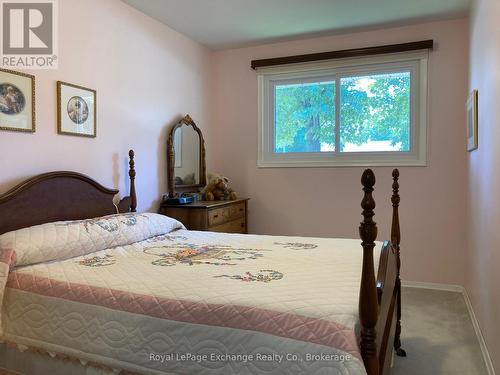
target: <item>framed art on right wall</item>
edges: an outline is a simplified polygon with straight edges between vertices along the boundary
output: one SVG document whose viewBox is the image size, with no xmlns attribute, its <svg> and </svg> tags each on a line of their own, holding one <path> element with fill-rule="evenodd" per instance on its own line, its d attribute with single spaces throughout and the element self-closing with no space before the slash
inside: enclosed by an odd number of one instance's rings
<svg viewBox="0 0 500 375">
<path fill-rule="evenodd" d="M 467 103 L 467 151 L 472 151 L 478 148 L 478 90 L 473 90 L 470 94 Z"/>
</svg>

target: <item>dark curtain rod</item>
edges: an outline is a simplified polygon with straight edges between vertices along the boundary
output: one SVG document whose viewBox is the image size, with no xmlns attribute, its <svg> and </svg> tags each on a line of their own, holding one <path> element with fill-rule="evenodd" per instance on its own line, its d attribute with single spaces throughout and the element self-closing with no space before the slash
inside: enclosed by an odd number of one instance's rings
<svg viewBox="0 0 500 375">
<path fill-rule="evenodd" d="M 351 49 L 316 53 L 299 55 L 287 56 L 275 58 L 252 60 L 251 65 L 252 69 L 263 67 L 309 62 L 345 58 L 384 54 L 395 53 L 427 49 L 433 49 L 433 40 L 425 40 L 423 41 L 411 42 L 407 43 L 387 45 L 371 47 Z"/>
</svg>

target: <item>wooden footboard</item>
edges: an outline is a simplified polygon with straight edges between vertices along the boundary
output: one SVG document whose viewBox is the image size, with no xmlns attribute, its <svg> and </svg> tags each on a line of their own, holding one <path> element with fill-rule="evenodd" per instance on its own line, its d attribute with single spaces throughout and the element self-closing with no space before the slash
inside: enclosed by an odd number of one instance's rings
<svg viewBox="0 0 500 375">
<path fill-rule="evenodd" d="M 373 255 L 374 242 L 377 236 L 377 226 L 373 219 L 375 204 L 372 194 L 375 181 L 375 176 L 372 170 L 366 169 L 363 174 L 361 181 L 363 186 L 364 196 L 361 205 L 363 209 L 363 221 L 360 225 L 359 229 L 363 250 L 363 265 L 360 291 L 359 312 L 361 328 L 360 349 L 368 375 L 374 375 L 389 374 L 393 347 L 398 355 L 405 356 L 405 352 L 401 348 L 400 336 L 401 332 L 401 310 L 400 251 L 399 201 L 399 172 L 396 168 L 393 172 L 393 193 L 391 199 L 393 210 L 391 233 L 391 242 L 385 240 L 381 253 L 377 278 L 375 278 Z"/>
<path fill-rule="evenodd" d="M 377 337 L 376 341 L 379 366 L 379 374 L 388 374 L 392 355 L 393 344 L 395 335 L 396 321 L 396 304 L 398 291 L 396 287 L 397 265 L 396 255 L 392 250 L 392 246 L 389 241 L 385 241 L 380 258 L 380 262 L 377 280 L 377 293 L 379 300 L 379 314 L 376 327 Z"/>
</svg>

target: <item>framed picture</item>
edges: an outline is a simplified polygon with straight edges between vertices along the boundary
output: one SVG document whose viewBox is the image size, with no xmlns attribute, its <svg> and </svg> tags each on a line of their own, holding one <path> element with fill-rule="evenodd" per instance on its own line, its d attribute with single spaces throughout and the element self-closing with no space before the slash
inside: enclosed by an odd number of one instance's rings
<svg viewBox="0 0 500 375">
<path fill-rule="evenodd" d="M 473 90 L 469 97 L 467 101 L 467 151 L 472 151 L 478 148 L 478 90 Z"/>
<path fill-rule="evenodd" d="M 59 81 L 57 83 L 58 121 L 58 133 L 62 134 L 89 137 L 96 137 L 96 91 L 91 89 Z"/>
<path fill-rule="evenodd" d="M 0 69 L 0 130 L 27 132 L 35 132 L 35 76 L 6 69 Z"/>
</svg>

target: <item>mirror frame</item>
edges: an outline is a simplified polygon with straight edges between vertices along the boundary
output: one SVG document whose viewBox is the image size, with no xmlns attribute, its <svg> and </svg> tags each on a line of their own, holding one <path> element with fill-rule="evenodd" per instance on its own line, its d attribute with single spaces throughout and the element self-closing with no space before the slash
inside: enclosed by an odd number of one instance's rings
<svg viewBox="0 0 500 375">
<path fill-rule="evenodd" d="M 190 126 L 198 133 L 200 140 L 200 149 L 199 156 L 200 154 L 199 183 L 194 185 L 176 185 L 179 190 L 199 189 L 206 186 L 206 177 L 205 142 L 201 131 L 189 115 L 184 116 L 177 124 L 172 127 L 167 142 L 167 150 L 168 194 L 169 198 L 173 198 L 177 196 L 175 189 L 176 188 L 175 181 L 175 167 L 174 138 L 174 134 L 176 130 L 184 125 Z"/>
</svg>

